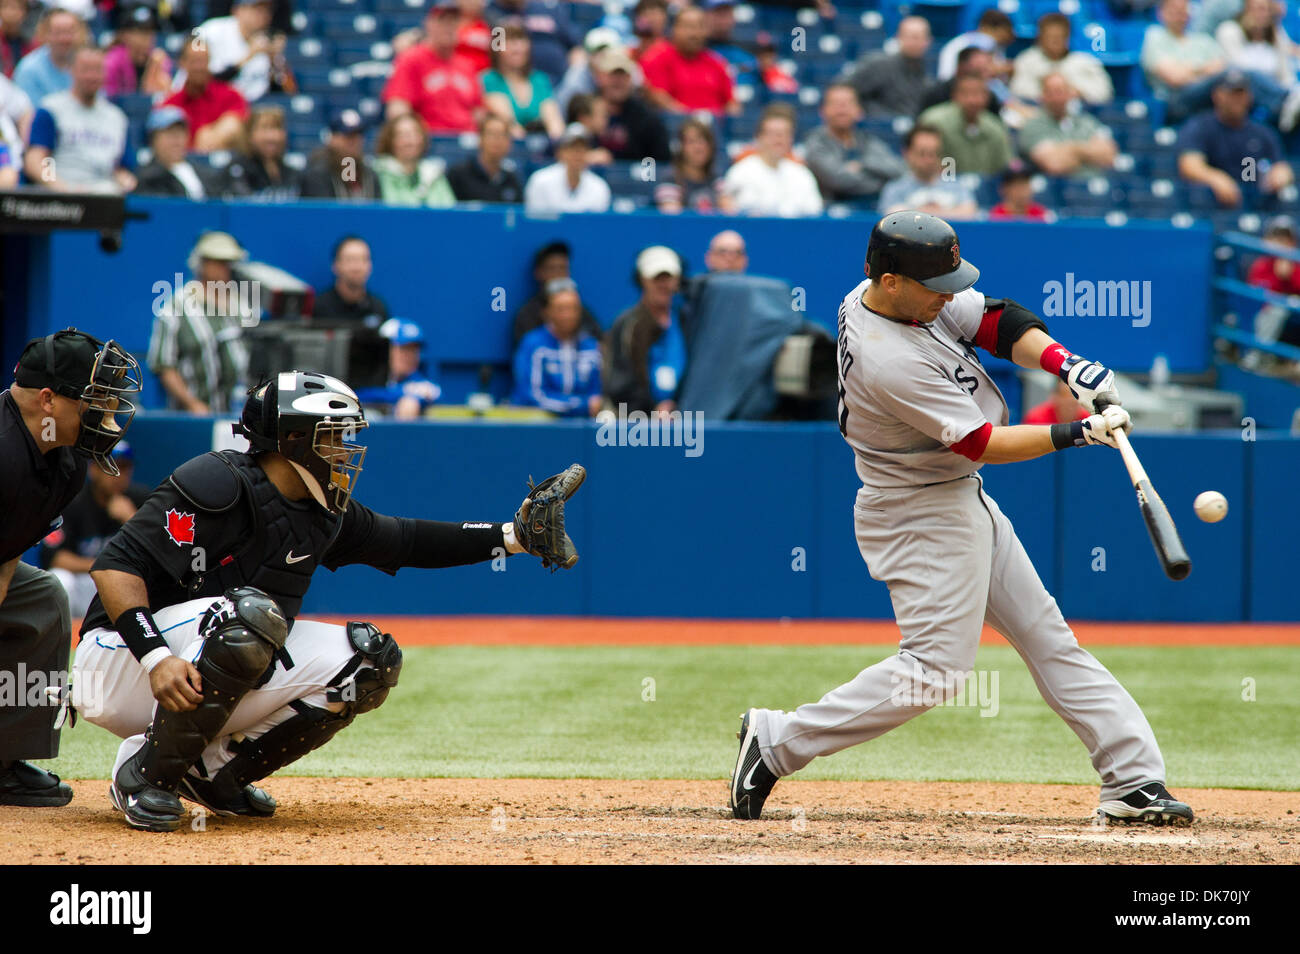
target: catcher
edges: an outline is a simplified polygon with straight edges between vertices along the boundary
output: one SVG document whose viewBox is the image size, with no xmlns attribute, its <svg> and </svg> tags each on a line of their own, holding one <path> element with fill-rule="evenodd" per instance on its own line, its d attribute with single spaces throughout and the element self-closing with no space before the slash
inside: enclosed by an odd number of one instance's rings
<svg viewBox="0 0 1300 954">
<path fill-rule="evenodd" d="M 354 438 L 366 423 L 355 393 L 340 381 L 317 372 L 284 372 L 251 390 L 235 432 L 248 438 L 251 450 L 206 453 L 177 467 L 104 549 L 90 571 L 98 590 L 82 626 L 73 679 L 104 690 L 83 715 L 123 738 L 113 768 L 110 798 L 132 827 L 153 831 L 175 831 L 185 814 L 179 795 L 222 815 L 271 816 L 277 802 L 253 784 L 327 742 L 358 715 L 380 706 L 399 679 L 403 654 L 392 636 L 363 621 L 334 625 L 296 618 L 316 567 L 367 564 L 390 574 L 402 567 L 444 567 L 485 561 L 505 553 L 532 553 L 553 569 L 572 567 L 579 557 L 564 529 L 564 504 L 586 476 L 578 464 L 532 488 L 512 523 L 449 523 L 380 515 L 351 498 L 366 450 Z"/>
</svg>

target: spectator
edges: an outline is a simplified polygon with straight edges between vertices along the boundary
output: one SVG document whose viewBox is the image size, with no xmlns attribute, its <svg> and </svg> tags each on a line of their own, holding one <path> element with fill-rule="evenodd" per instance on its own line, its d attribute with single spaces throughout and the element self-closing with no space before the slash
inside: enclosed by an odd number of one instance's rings
<svg viewBox="0 0 1300 954">
<path fill-rule="evenodd" d="M 156 9 L 147 5 L 136 5 L 122 8 L 114 40 L 105 55 L 105 94 L 111 97 L 137 93 L 154 96 L 170 93 L 172 81 L 172 63 L 164 50 L 156 45 L 158 19 Z"/>
<path fill-rule="evenodd" d="M 814 130 L 803 142 L 807 165 L 815 176 L 825 201 L 840 201 L 877 198 L 885 183 L 901 175 L 906 170 L 902 159 L 875 136 L 858 127 L 862 114 L 855 89 L 847 83 L 838 82 L 826 87 L 821 106 L 822 126 Z"/>
<path fill-rule="evenodd" d="M 770 93 L 785 94 L 795 94 L 799 92 L 799 82 L 782 68 L 779 62 L 777 47 L 770 33 L 762 31 L 756 36 L 755 47 L 756 71 L 763 88 Z"/>
<path fill-rule="evenodd" d="M 380 187 L 380 196 L 385 204 L 411 207 L 446 208 L 455 204 L 455 196 L 445 174 L 445 164 L 443 160 L 426 156 L 429 138 L 420 119 L 411 113 L 388 119 L 378 133 L 374 171 Z"/>
<path fill-rule="evenodd" d="M 1192 104 L 1208 99 L 1213 80 L 1226 67 L 1223 51 L 1216 41 L 1207 34 L 1188 30 L 1189 14 L 1187 0 L 1162 0 L 1158 8 L 1159 24 L 1150 25 L 1144 34 L 1140 62 L 1146 77 L 1157 97 L 1169 101 L 1168 122 L 1179 123 L 1201 106 Z"/>
<path fill-rule="evenodd" d="M 1042 107 L 1038 114 L 1027 121 L 1020 131 L 1019 140 L 1023 155 L 1048 176 L 1090 176 L 1102 174 L 1113 167 L 1117 149 L 1111 131 L 1092 115 L 1077 108 L 1076 98 L 1066 79 L 1061 74 L 1053 73 L 1044 78 L 1040 98 Z"/>
<path fill-rule="evenodd" d="M 194 280 L 157 308 L 148 353 L 148 364 L 167 394 L 168 407 L 197 414 L 224 413 L 239 405 L 249 358 L 240 331 L 254 320 L 233 288 L 233 264 L 245 260 L 248 254 L 229 233 L 214 231 L 202 234 L 187 260 Z"/>
<path fill-rule="evenodd" d="M 472 65 L 475 74 L 479 74 L 491 67 L 491 29 L 483 16 L 485 5 L 484 0 L 456 0 L 458 15 L 455 51 Z"/>
<path fill-rule="evenodd" d="M 334 285 L 316 297 L 313 312 L 313 320 L 351 321 L 367 328 L 378 329 L 389 317 L 389 311 L 383 299 L 367 290 L 373 269 L 371 251 L 367 241 L 355 235 L 347 235 L 337 241 L 332 252 L 332 272 L 335 277 Z"/>
<path fill-rule="evenodd" d="M 1046 222 L 1055 221 L 1055 216 L 1047 208 L 1034 200 L 1030 174 L 1022 169 L 1007 169 L 1000 178 L 998 188 L 1000 200 L 989 212 L 989 218 L 993 220 L 1026 220 Z"/>
<path fill-rule="evenodd" d="M 529 132 L 543 131 L 554 141 L 564 132 L 564 121 L 554 97 L 551 82 L 546 74 L 531 67 L 529 34 L 520 24 L 508 23 L 502 30 L 500 42 L 493 44 L 492 68 L 481 76 L 486 109 L 512 123 L 512 135 L 519 139 Z"/>
<path fill-rule="evenodd" d="M 0 0 L 0 72 L 7 78 L 11 78 L 16 66 L 31 45 L 31 38 L 26 28 L 27 8 L 27 0 Z"/>
<path fill-rule="evenodd" d="M 937 68 L 937 80 L 948 81 L 956 75 L 959 55 L 966 49 L 974 48 L 987 52 L 993 60 L 993 74 L 1005 80 L 1012 74 L 1011 64 L 1005 59 L 1003 52 L 1016 38 L 1015 29 L 1011 20 L 1004 12 L 992 6 L 981 13 L 975 30 L 960 34 L 946 43 L 940 51 Z"/>
<path fill-rule="evenodd" d="M 373 409 L 399 420 L 415 420 L 435 404 L 441 394 L 441 388 L 428 376 L 423 359 L 424 335 L 420 326 L 408 320 L 394 317 L 388 320 L 380 329 L 380 334 L 389 340 L 388 378 L 384 386 L 361 388 L 357 391 L 358 398 L 368 411 Z"/>
<path fill-rule="evenodd" d="M 78 50 L 73 61 L 73 87 L 67 91 L 47 96 L 33 118 L 29 147 L 24 156 L 24 171 L 29 182 L 60 191 L 125 193 L 133 190 L 137 182 L 128 168 L 127 138 L 128 121 L 122 110 L 107 100 L 101 93 L 104 76 L 104 54 L 92 46 Z"/>
<path fill-rule="evenodd" d="M 163 101 L 163 105 L 179 106 L 186 114 L 189 122 L 191 151 L 203 153 L 234 148 L 239 144 L 249 112 L 247 103 L 239 92 L 231 86 L 214 78 L 209 70 L 209 55 L 203 40 L 194 38 L 182 48 L 179 64 L 185 75 L 182 87 Z"/>
<path fill-rule="evenodd" d="M 647 52 L 658 43 L 666 38 L 668 34 L 669 17 L 667 0 L 638 0 L 633 9 L 633 32 L 638 41 L 629 54 L 633 60 L 639 63 Z"/>
<path fill-rule="evenodd" d="M 19 164 L 7 143 L 0 141 L 0 190 L 8 190 L 16 188 L 19 182 Z"/>
<path fill-rule="evenodd" d="M 926 70 L 925 58 L 932 41 L 929 23 L 921 16 L 908 16 L 901 20 L 896 31 L 897 49 L 895 53 L 874 52 L 866 53 L 844 73 L 843 79 L 857 91 L 860 104 L 868 117 L 916 116 L 930 80 Z"/>
<path fill-rule="evenodd" d="M 932 83 L 922 100 L 922 111 L 951 100 L 957 77 L 971 75 L 982 78 L 988 87 L 990 96 L 989 111 L 999 116 L 1005 107 L 1013 103 L 1027 115 L 1031 115 L 1036 111 L 1034 107 L 1019 103 L 1011 97 L 1005 83 L 995 77 L 992 54 L 976 45 L 961 50 L 958 56 L 955 75 L 944 82 Z"/>
<path fill-rule="evenodd" d="M 270 28 L 271 33 L 290 34 L 296 32 L 293 23 L 294 7 L 296 0 L 270 0 L 271 9 Z M 171 8 L 170 25 L 164 21 L 164 28 L 173 31 L 189 28 L 189 17 L 184 8 L 195 8 L 194 0 L 170 0 L 163 5 Z M 214 17 L 230 14 L 239 0 L 209 0 L 207 7 L 207 14 Z M 307 8 L 308 4 L 297 0 L 300 7 Z"/>
<path fill-rule="evenodd" d="M 581 57 L 580 34 L 570 18 L 566 5 L 558 0 L 492 0 L 487 9 L 488 18 L 495 26 L 503 26 L 508 21 L 522 21 L 531 41 L 532 62 L 535 68 L 546 74 L 552 83 L 558 83 L 563 76 L 568 65 Z"/>
<path fill-rule="evenodd" d="M 253 108 L 246 126 L 246 148 L 236 153 L 226 170 L 226 191 L 233 196 L 275 202 L 291 201 L 301 195 L 302 175 L 298 170 L 284 163 L 288 142 L 283 108 L 276 106 L 260 106 Z"/>
<path fill-rule="evenodd" d="M 612 153 L 605 147 L 598 144 L 608 130 L 609 116 L 608 107 L 604 100 L 592 94 L 577 94 L 571 99 L 565 119 L 567 124 L 579 123 L 586 130 L 589 147 L 587 157 L 589 166 L 608 166 L 613 160 Z"/>
<path fill-rule="evenodd" d="M 1058 381 L 1049 398 L 1026 411 L 1021 424 L 1062 424 L 1085 419 L 1089 413 L 1082 408 L 1064 381 Z"/>
<path fill-rule="evenodd" d="M 881 194 L 879 210 L 882 214 L 908 209 L 914 209 L 952 220 L 971 218 L 979 212 L 974 195 L 950 169 L 945 170 L 941 161 L 943 135 L 938 129 L 919 123 L 909 130 L 904 139 L 904 159 L 909 171 L 885 186 Z"/>
<path fill-rule="evenodd" d="M 595 56 L 593 63 L 600 98 L 605 102 L 609 116 L 605 133 L 598 142 L 618 161 L 639 161 L 647 157 L 666 163 L 671 157 L 667 129 L 662 119 L 635 91 L 635 78 L 639 73 L 638 67 L 622 49 L 607 48 Z"/>
<path fill-rule="evenodd" d="M 47 95 L 69 90 L 72 85 L 72 66 L 77 50 L 85 44 L 87 31 L 83 22 L 69 11 L 51 7 L 42 14 L 36 33 L 44 38 L 44 43 L 33 49 L 20 60 L 13 71 L 13 79 L 35 105 L 40 106 Z"/>
<path fill-rule="evenodd" d="M 210 58 L 209 67 L 213 75 L 232 86 L 249 102 L 254 102 L 271 90 L 272 56 L 283 55 L 284 35 L 273 38 L 267 33 L 271 20 L 271 0 L 235 0 L 230 15 L 206 20 L 194 33 L 206 42 Z"/>
<path fill-rule="evenodd" d="M 454 0 L 437 0 L 426 13 L 424 38 L 398 56 L 381 96 L 386 105 L 387 119 L 409 112 L 415 112 L 433 135 L 473 131 L 476 127 L 477 116 L 482 107 L 482 90 L 473 61 L 456 50 L 459 10 Z"/>
<path fill-rule="evenodd" d="M 581 59 L 571 63 L 555 90 L 555 97 L 560 110 L 567 115 L 570 102 L 576 94 L 596 94 L 597 88 L 593 58 L 606 48 L 614 48 L 626 51 L 618 32 L 610 27 L 596 27 L 589 31 L 584 39 L 583 47 L 586 55 Z"/>
<path fill-rule="evenodd" d="M 447 179 L 457 200 L 500 203 L 519 203 L 522 198 L 522 188 L 513 160 L 508 158 L 512 145 L 508 122 L 497 116 L 485 115 L 479 122 L 479 148 L 476 156 L 467 158 L 447 172 Z"/>
<path fill-rule="evenodd" d="M 744 85 L 755 85 L 760 79 L 758 72 L 758 62 L 754 54 L 737 44 L 732 35 L 735 24 L 735 0 L 703 0 L 699 5 L 705 10 L 706 32 L 706 47 L 718 55 L 727 64 L 733 82 Z"/>
<path fill-rule="evenodd" d="M 743 237 L 737 232 L 729 229 L 718 233 L 712 238 L 705 255 L 705 263 L 709 273 L 732 273 L 743 274 L 747 270 L 748 262 L 746 245 Z"/>
<path fill-rule="evenodd" d="M 1296 77 L 1293 61 L 1295 46 L 1280 21 L 1281 8 L 1271 0 L 1244 0 L 1240 14 L 1234 19 L 1225 20 L 1215 31 L 1215 36 L 1225 55 L 1228 65 L 1263 78 L 1280 88 L 1286 89 L 1295 85 Z"/>
<path fill-rule="evenodd" d="M 567 278 L 556 278 L 547 283 L 542 292 L 543 326 L 528 332 L 519 343 L 514 358 L 514 392 L 512 403 L 521 406 L 535 406 L 560 416 L 571 417 L 593 417 L 602 406 L 601 371 L 602 359 L 599 340 L 582 329 L 583 307 L 576 283 Z"/>
<path fill-rule="evenodd" d="M 977 76 L 961 76 L 954 81 L 952 101 L 928 109 L 917 118 L 919 123 L 938 129 L 942 133 L 944 156 L 952 160 L 957 174 L 996 175 L 1012 163 L 1013 155 L 1009 135 L 1004 124 L 988 110 L 989 94 L 985 81 Z"/>
<path fill-rule="evenodd" d="M 1281 144 L 1275 131 L 1249 118 L 1252 101 L 1248 80 L 1239 70 L 1229 70 L 1223 74 L 1212 92 L 1213 110 L 1197 114 L 1183 126 L 1178 138 L 1179 174 L 1189 182 L 1206 185 L 1212 190 L 1219 205 L 1225 208 L 1238 208 L 1242 203 L 1243 191 L 1249 190 L 1253 197 L 1268 201 L 1281 189 L 1294 181 L 1292 169 L 1283 156 Z"/>
<path fill-rule="evenodd" d="M 344 201 L 369 201 L 380 199 L 380 186 L 376 176 L 364 159 L 364 123 L 357 110 L 345 109 L 337 113 L 330 122 L 328 141 L 312 153 L 303 176 L 301 194 L 305 198 L 323 198 Z"/>
<path fill-rule="evenodd" d="M 150 489 L 132 482 L 134 459 L 132 448 L 124 441 L 120 441 L 112 448 L 111 457 L 120 473 L 113 477 L 97 466 L 87 468 L 88 479 L 80 492 L 63 512 L 61 525 L 48 534 L 41 543 L 39 563 L 59 580 L 68 595 L 71 614 L 74 618 L 83 617 L 97 590 L 89 572 L 95 559 L 108 541 L 134 514 L 150 494 Z"/>
<path fill-rule="evenodd" d="M 1104 67 L 1096 57 L 1089 53 L 1069 50 L 1071 26 L 1069 18 L 1058 12 L 1050 12 L 1040 17 L 1035 45 L 1025 50 L 1014 59 L 1010 91 L 1021 100 L 1033 101 L 1040 91 L 1043 78 L 1050 72 L 1060 72 L 1087 103 L 1094 105 L 1111 102 L 1114 94 L 1112 83 Z"/>
<path fill-rule="evenodd" d="M 617 318 L 606 339 L 607 350 L 602 375 L 607 401 L 621 410 L 666 414 L 676 409 L 675 398 L 686 369 L 687 355 L 683 334 L 673 311 L 673 300 L 680 287 L 682 271 L 680 258 L 672 249 L 658 245 L 646 248 L 637 256 L 635 273 L 641 292 L 639 302 Z"/>
<path fill-rule="evenodd" d="M 672 113 L 705 111 L 719 117 L 725 113 L 738 113 L 740 108 L 733 95 L 734 87 L 726 64 L 720 56 L 705 47 L 706 31 L 704 11 L 694 7 L 683 7 L 677 14 L 673 24 L 671 40 L 661 40 L 645 52 L 640 62 L 645 77 L 647 99 L 658 109 Z"/>
<path fill-rule="evenodd" d="M 571 280 L 571 249 L 565 242 L 557 240 L 542 247 L 534 254 L 532 264 L 532 275 L 538 290 L 516 313 L 512 326 L 512 345 L 517 349 L 524 336 L 543 325 L 544 319 L 543 311 L 546 285 L 555 280 Z M 598 321 L 584 303 L 581 308 L 581 332 L 599 340 L 604 334 Z"/>
<path fill-rule="evenodd" d="M 735 203 L 714 171 L 716 155 L 716 139 L 711 124 L 691 116 L 678 127 L 676 154 L 672 162 L 670 178 L 657 186 L 654 191 L 654 200 L 660 212 L 675 214 L 687 210 L 699 213 L 713 213 L 734 214 Z"/>
<path fill-rule="evenodd" d="M 146 131 L 153 156 L 150 162 L 138 170 L 136 190 L 137 194 L 186 198 L 197 200 L 220 197 L 222 189 L 220 178 L 205 165 L 194 166 L 187 161 L 188 122 L 183 111 L 174 106 L 163 106 L 151 112 L 146 121 Z"/>
<path fill-rule="evenodd" d="M 20 164 L 34 115 L 34 106 L 23 90 L 7 77 L 0 75 L 0 143 L 8 145 L 12 160 Z"/>
<path fill-rule="evenodd" d="M 1300 269 L 1294 259 L 1280 255 L 1260 255 L 1251 265 L 1246 280 L 1249 285 L 1287 296 L 1300 295 Z M 1260 341 L 1269 343 L 1280 342 L 1300 347 L 1300 323 L 1291 319 L 1291 309 L 1268 301 L 1256 314 L 1254 320 L 1254 335 Z M 1265 244 L 1281 251 L 1295 252 L 1298 243 L 1295 222 L 1288 216 L 1277 216 L 1268 223 L 1263 235 Z M 1243 366 L 1253 369 L 1262 369 L 1277 366 L 1277 360 L 1268 354 L 1251 350 L 1242 357 Z"/>
<path fill-rule="evenodd" d="M 795 122 L 792 110 L 783 104 L 776 104 L 766 108 L 760 117 L 756 134 L 756 152 L 733 164 L 724 177 L 724 190 L 734 201 L 738 213 L 789 217 L 821 214 L 823 207 L 822 198 L 814 176 L 805 165 L 789 158 L 794 138 Z"/>
<path fill-rule="evenodd" d="M 590 212 L 607 212 L 611 203 L 611 192 L 606 182 L 587 168 L 588 143 L 585 127 L 575 123 L 569 126 L 555 145 L 555 163 L 538 170 L 530 176 L 525 187 L 525 208 L 528 213 Z"/>
</svg>

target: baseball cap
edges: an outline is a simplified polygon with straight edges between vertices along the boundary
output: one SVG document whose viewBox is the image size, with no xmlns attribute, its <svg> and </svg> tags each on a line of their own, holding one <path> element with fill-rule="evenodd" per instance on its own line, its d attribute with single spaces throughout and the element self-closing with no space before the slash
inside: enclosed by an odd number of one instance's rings
<svg viewBox="0 0 1300 954">
<path fill-rule="evenodd" d="M 157 12 L 152 6 L 144 4 L 132 4 L 119 8 L 117 16 L 117 29 L 121 30 L 132 29 L 146 29 L 156 31 L 160 28 Z"/>
<path fill-rule="evenodd" d="M 617 30 L 606 26 L 598 26 L 588 31 L 585 35 L 583 45 L 588 54 L 595 54 L 604 48 L 621 46 L 622 39 Z"/>
<path fill-rule="evenodd" d="M 232 7 L 237 7 L 239 6 L 265 4 L 270 5 L 271 0 L 234 0 Z"/>
<path fill-rule="evenodd" d="M 228 233 L 219 231 L 209 231 L 200 236 L 193 250 L 193 255 L 201 259 L 232 262 L 242 261 L 247 257 L 247 253 L 233 236 Z"/>
<path fill-rule="evenodd" d="M 1247 77 L 1241 70 L 1235 69 L 1230 69 L 1223 73 L 1213 87 L 1217 89 L 1240 90 L 1246 90 L 1250 89 L 1250 84 Z"/>
<path fill-rule="evenodd" d="M 605 73 L 620 70 L 636 76 L 636 64 L 624 49 L 620 46 L 610 46 L 603 49 L 593 57 L 593 64 L 597 70 Z"/>
<path fill-rule="evenodd" d="M 179 106 L 162 106 L 151 111 L 146 119 L 146 133 L 151 134 L 156 131 L 169 128 L 178 125 L 184 125 L 188 128 L 188 117 Z"/>
<path fill-rule="evenodd" d="M 579 142 L 588 143 L 590 134 L 586 127 L 579 123 L 575 122 L 569 124 L 556 142 L 555 147 L 558 148 L 564 147 Z"/>
<path fill-rule="evenodd" d="M 124 440 L 120 440 L 113 448 L 110 457 L 121 461 L 134 462 L 134 452 L 129 443 Z"/>
<path fill-rule="evenodd" d="M 423 344 L 425 340 L 422 329 L 417 323 L 403 318 L 393 317 L 384 322 L 380 327 L 379 331 L 380 335 L 389 339 L 391 343 L 396 345 Z"/>
<path fill-rule="evenodd" d="M 1285 215 L 1279 215 L 1269 220 L 1263 234 L 1266 236 L 1280 234 L 1287 234 L 1296 239 L 1298 234 L 1295 221 L 1289 216 Z"/>
<path fill-rule="evenodd" d="M 636 260 L 636 268 L 638 273 L 642 278 L 649 279 L 665 273 L 675 276 L 680 276 L 681 272 L 680 260 L 676 252 L 665 246 L 658 245 L 648 247 L 640 252 Z"/>
<path fill-rule="evenodd" d="M 49 346 L 45 337 L 33 338 L 26 345 L 15 368 L 14 381 L 18 386 L 38 389 L 48 387 L 65 398 L 79 399 L 90 380 L 96 360 L 104 346 L 103 342 L 83 332 L 70 328 L 54 334 Z"/>
<path fill-rule="evenodd" d="M 431 4 L 426 12 L 427 16 L 440 16 L 452 13 L 458 13 L 459 9 L 455 0 L 436 0 Z"/>
<path fill-rule="evenodd" d="M 363 132 L 366 127 L 366 123 L 358 110 L 351 108 L 339 110 L 332 115 L 329 122 L 329 129 L 331 133 L 350 135 Z"/>
<path fill-rule="evenodd" d="M 726 6 L 736 6 L 736 0 L 704 0 L 701 6 L 706 9 L 714 9 Z"/>
</svg>

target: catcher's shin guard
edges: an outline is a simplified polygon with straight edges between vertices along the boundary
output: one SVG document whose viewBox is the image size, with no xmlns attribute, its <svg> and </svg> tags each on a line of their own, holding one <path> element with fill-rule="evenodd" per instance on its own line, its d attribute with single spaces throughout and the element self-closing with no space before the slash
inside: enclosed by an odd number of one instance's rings
<svg viewBox="0 0 1300 954">
<path fill-rule="evenodd" d="M 194 710 L 176 713 L 159 707 L 138 758 L 138 774 L 149 784 L 171 792 L 212 739 L 216 737 L 241 698 L 259 683 L 259 679 L 272 663 L 275 652 L 283 647 L 288 635 L 287 622 L 275 601 L 262 591 L 252 587 L 236 587 L 227 591 L 224 599 L 212 605 L 199 627 L 204 643 L 195 665 L 201 675 L 202 700 Z"/>
<path fill-rule="evenodd" d="M 215 791 L 223 797 L 236 797 L 244 786 L 263 779 L 328 742 L 360 713 L 371 711 L 381 705 L 398 681 L 402 664 L 402 652 L 393 637 L 364 622 L 347 622 L 347 635 L 357 653 L 335 678 L 327 696 L 330 702 L 341 706 L 340 711 L 333 711 L 298 700 L 290 703 L 296 714 L 254 740 L 245 740 L 232 745 L 236 756 L 209 780 Z"/>
</svg>

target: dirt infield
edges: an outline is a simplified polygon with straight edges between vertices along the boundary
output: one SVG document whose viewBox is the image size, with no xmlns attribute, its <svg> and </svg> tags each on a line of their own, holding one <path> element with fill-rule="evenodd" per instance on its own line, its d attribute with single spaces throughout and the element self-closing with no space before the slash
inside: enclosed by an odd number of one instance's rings
<svg viewBox="0 0 1300 954">
<path fill-rule="evenodd" d="M 275 778 L 267 786 L 281 804 L 274 819 L 252 820 L 193 815 L 179 832 L 163 835 L 132 831 L 109 805 L 103 780 L 73 782 L 77 797 L 65 809 L 0 809 L 0 863 L 80 864 L 167 863 L 388 863 L 1003 863 L 1300 864 L 1300 793 L 1211 789 L 1178 791 L 1198 812 L 1198 823 L 1188 830 L 1124 825 L 1096 828 L 1091 822 L 1097 790 L 1089 786 L 890 782 L 781 782 L 768 806 L 772 817 L 756 822 L 733 821 L 725 808 L 726 782 L 493 779 L 349 779 Z"/>
</svg>

